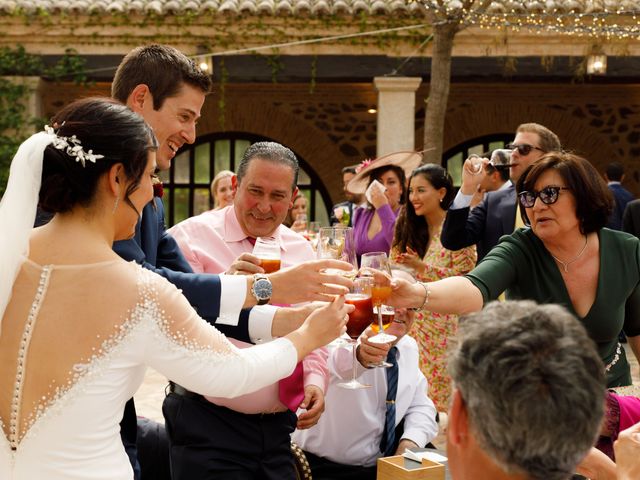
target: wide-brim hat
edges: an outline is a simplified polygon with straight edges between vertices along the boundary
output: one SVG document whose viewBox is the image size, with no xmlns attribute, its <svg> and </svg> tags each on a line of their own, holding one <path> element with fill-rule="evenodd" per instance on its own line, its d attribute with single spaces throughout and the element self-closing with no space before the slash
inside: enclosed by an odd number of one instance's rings
<svg viewBox="0 0 640 480">
<path fill-rule="evenodd" d="M 407 178 L 409 177 L 413 170 L 417 168 L 422 163 L 422 152 L 408 151 L 401 151 L 388 154 L 370 161 L 364 160 L 356 169 L 356 174 L 347 185 L 347 190 L 355 194 L 364 194 L 369 184 L 369 178 L 372 171 L 381 167 L 390 166 L 396 166 L 403 169 Z"/>
</svg>

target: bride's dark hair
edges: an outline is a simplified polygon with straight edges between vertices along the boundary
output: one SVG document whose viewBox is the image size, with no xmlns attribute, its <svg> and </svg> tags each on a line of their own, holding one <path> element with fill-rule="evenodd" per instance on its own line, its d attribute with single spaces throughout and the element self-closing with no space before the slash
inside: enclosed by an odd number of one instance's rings
<svg viewBox="0 0 640 480">
<path fill-rule="evenodd" d="M 125 200 L 131 205 L 128 196 L 137 189 L 147 164 L 148 152 L 157 148 L 157 142 L 150 128 L 139 115 L 113 99 L 93 97 L 76 101 L 68 105 L 52 118 L 51 123 L 57 136 L 70 138 L 74 135 L 79 140 L 84 151 L 103 156 L 94 162 L 85 161 L 85 166 L 74 156 L 51 145 L 44 150 L 42 181 L 39 197 L 39 204 L 43 210 L 54 213 L 70 211 L 75 205 L 89 206 L 95 195 L 98 181 L 115 163 L 122 163 L 127 180 L 131 181 L 126 191 Z"/>
</svg>

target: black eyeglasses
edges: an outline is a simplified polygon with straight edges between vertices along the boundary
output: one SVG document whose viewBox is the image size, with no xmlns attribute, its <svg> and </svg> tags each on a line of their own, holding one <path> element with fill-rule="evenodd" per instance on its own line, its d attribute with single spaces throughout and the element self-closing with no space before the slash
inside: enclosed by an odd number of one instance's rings
<svg viewBox="0 0 640 480">
<path fill-rule="evenodd" d="M 532 145 L 526 144 L 509 144 L 504 147 L 511 150 L 517 150 L 520 155 L 525 156 L 529 154 L 533 149 L 538 150 L 546 153 L 546 151 L 538 147 Z"/>
<path fill-rule="evenodd" d="M 537 197 L 539 197 L 544 204 L 549 205 L 556 203 L 559 196 L 560 190 L 571 190 L 567 187 L 552 186 L 548 186 L 538 191 L 523 191 L 518 194 L 520 205 L 525 208 L 532 208 L 534 205 Z"/>
</svg>

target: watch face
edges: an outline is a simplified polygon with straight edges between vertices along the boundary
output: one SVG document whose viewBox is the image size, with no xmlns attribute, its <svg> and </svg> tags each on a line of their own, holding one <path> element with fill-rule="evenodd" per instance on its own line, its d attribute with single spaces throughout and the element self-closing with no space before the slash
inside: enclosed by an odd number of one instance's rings
<svg viewBox="0 0 640 480">
<path fill-rule="evenodd" d="M 256 298 L 261 299 L 270 299 L 272 292 L 272 286 L 270 281 L 265 279 L 259 279 L 254 282 L 253 288 Z"/>
</svg>

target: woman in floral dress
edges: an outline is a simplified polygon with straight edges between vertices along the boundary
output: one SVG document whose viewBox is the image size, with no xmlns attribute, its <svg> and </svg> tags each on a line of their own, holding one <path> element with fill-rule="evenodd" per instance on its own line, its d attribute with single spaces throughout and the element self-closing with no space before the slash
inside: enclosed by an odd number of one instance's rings
<svg viewBox="0 0 640 480">
<path fill-rule="evenodd" d="M 426 164 L 414 170 L 409 178 L 408 200 L 397 221 L 391 252 L 392 261 L 409 269 L 418 281 L 429 282 L 467 273 L 475 266 L 476 259 L 475 245 L 456 251 L 447 250 L 441 245 L 440 234 L 446 212 L 454 197 L 454 187 L 450 176 L 443 167 L 433 164 Z M 429 395 L 440 412 L 447 412 L 451 389 L 451 381 L 446 372 L 446 358 L 448 342 L 457 332 L 458 319 L 456 315 L 443 315 L 424 310 L 418 310 L 411 333 L 418 343 L 420 350 L 420 366 L 429 383 Z"/>
</svg>

